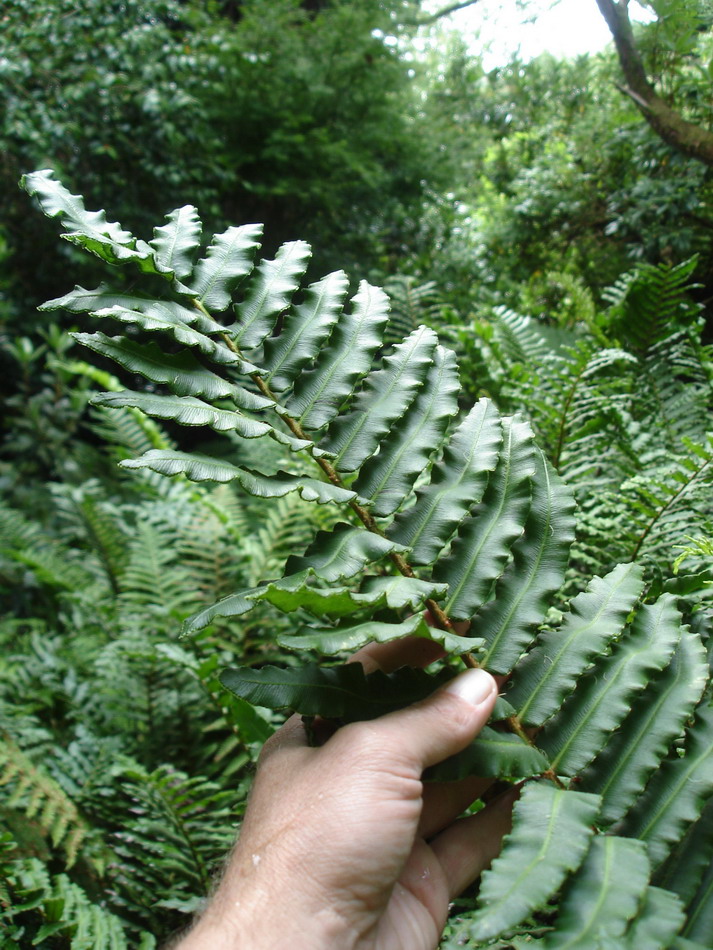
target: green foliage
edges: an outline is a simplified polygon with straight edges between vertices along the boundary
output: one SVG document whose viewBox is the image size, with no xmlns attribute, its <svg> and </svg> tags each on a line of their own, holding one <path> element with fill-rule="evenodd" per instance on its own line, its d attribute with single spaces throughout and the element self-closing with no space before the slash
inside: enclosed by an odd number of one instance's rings
<svg viewBox="0 0 713 950">
<path fill-rule="evenodd" d="M 673 567 L 672 549 L 681 542 L 689 524 L 705 532 L 713 514 L 710 504 L 710 414 L 713 398 L 710 346 L 704 343 L 705 326 L 690 281 L 696 262 L 692 260 L 677 266 L 642 266 L 623 276 L 605 293 L 610 305 L 594 322 L 587 306 L 571 328 L 553 328 L 501 307 L 490 324 L 477 323 L 466 341 L 466 351 L 485 372 L 475 376 L 479 389 L 493 396 L 501 407 L 527 413 L 546 454 L 560 475 L 572 486 L 579 506 L 573 561 L 579 574 L 606 573 L 617 561 L 640 560 L 652 574 L 667 574 Z"/>
<path fill-rule="evenodd" d="M 569 340 L 553 352 L 523 321 L 508 320 L 523 378 L 534 394 L 539 382 L 532 355 L 557 368 L 551 387 L 542 382 L 532 415 L 552 464 L 537 447 L 530 424 L 520 414 L 502 415 L 487 397 L 457 415 L 454 361 L 430 330 L 418 328 L 388 351 L 382 349 L 388 306 L 384 293 L 364 282 L 344 310 L 341 273 L 314 286 L 292 307 L 307 251 L 298 241 L 253 269 L 254 230 L 231 229 L 215 238 L 190 272 L 182 255 L 179 280 L 167 262 L 163 239 L 147 245 L 98 216 L 76 212 L 69 226 L 87 225 L 74 240 L 91 250 L 113 241 L 143 276 L 140 307 L 122 305 L 112 290 L 76 291 L 69 299 L 99 319 L 131 327 L 129 335 L 80 334 L 80 341 L 151 383 L 149 392 L 121 393 L 121 402 L 190 425 L 212 425 L 225 441 L 207 454 L 155 447 L 121 464 L 163 491 L 167 503 L 145 528 L 131 530 L 141 562 L 131 555 L 118 578 L 135 592 L 124 600 L 132 611 L 157 590 L 157 629 L 190 608 L 177 586 L 157 576 L 186 569 L 168 554 L 169 511 L 180 512 L 194 490 L 203 499 L 206 480 L 237 481 L 256 498 L 293 498 L 339 510 L 341 520 L 318 527 L 273 573 L 201 609 L 184 626 L 194 637 L 185 648 L 162 651 L 185 669 L 202 668 L 189 654 L 207 647 L 230 653 L 216 635 L 238 616 L 234 634 L 244 650 L 253 613 L 277 609 L 293 628 L 274 637 L 291 654 L 277 666 L 268 646 L 256 662 L 225 668 L 219 679 L 235 698 L 236 723 L 251 722 L 240 702 L 345 720 L 369 718 L 428 695 L 451 677 L 457 656 L 513 675 L 490 725 L 468 750 L 435 768 L 428 780 L 453 779 L 470 773 L 527 782 L 502 854 L 484 878 L 476 911 L 455 925 L 456 940 L 497 939 L 519 948 L 531 934 L 547 947 L 669 945 L 677 933 L 698 940 L 710 912 L 708 878 L 680 890 L 658 886 L 676 845 L 695 850 L 693 830 L 709 821 L 706 804 L 713 794 L 713 723 L 701 631 L 707 615 L 696 584 L 677 577 L 678 593 L 667 591 L 649 561 L 631 563 L 647 545 L 653 559 L 679 499 L 708 481 L 709 447 L 686 437 L 680 463 L 667 480 L 659 468 L 645 474 L 650 510 L 632 500 L 635 545 L 626 562 L 594 577 L 560 617 L 548 608 L 561 601 L 573 528 L 573 494 L 558 468 L 585 494 L 596 481 L 597 457 L 585 464 L 572 446 L 584 441 L 590 454 L 602 418 L 636 430 L 636 392 L 621 368 L 636 358 L 618 343 L 598 355 L 591 340 Z M 187 779 L 156 764 L 151 772 L 124 771 L 141 805 L 137 834 L 154 836 L 154 812 L 164 814 L 167 867 L 136 878 L 137 888 L 171 886 L 170 906 L 183 906 L 204 882 L 221 830 L 210 823 L 191 825 L 196 814 L 180 797 L 186 786 L 220 818 L 222 798 L 209 775 Z M 384 642 L 406 633 L 435 640 L 448 655 L 437 669 L 365 674 L 357 664 L 299 663 L 303 650 L 332 658 L 368 641 Z M 25 186 L 50 211 L 77 202 L 44 172 L 26 177 Z M 274 452 L 290 448 L 290 466 L 234 463 L 234 446 L 247 451 L 265 435 Z M 168 232 L 183 249 L 194 244 L 198 221 L 192 212 L 169 214 Z M 160 650 L 124 636 L 105 652 L 150 660 Z M 627 447 L 660 461 L 662 444 L 645 432 Z M 203 342 L 186 351 L 186 312 L 197 315 Z M 151 701 L 152 716 L 164 717 L 171 704 L 161 691 Z M 165 884 L 177 850 L 182 854 L 180 882 Z M 178 474 L 176 502 L 156 473 Z M 455 631 L 452 619 L 471 621 L 473 637 Z M 202 674 L 212 695 L 217 662 Z M 706 356 L 695 334 L 687 337 L 695 354 Z M 279 369 L 279 392 L 268 385 Z M 144 331 L 161 341 L 143 344 Z M 673 388 L 684 382 L 673 368 Z M 137 774 L 148 790 L 136 791 Z"/>
<path fill-rule="evenodd" d="M 58 284 L 68 255 L 56 253 L 47 231 L 31 225 L 14 186 L 22 171 L 47 163 L 94 196 L 104 193 L 134 227 L 148 230 L 163 211 L 163 201 L 178 204 L 181 198 L 203 208 L 215 230 L 239 206 L 247 220 L 268 220 L 276 245 L 300 224 L 326 261 L 369 257 L 375 265 L 420 208 L 423 184 L 438 169 L 429 137 L 422 133 L 404 51 L 384 42 L 384 36 L 402 28 L 392 21 L 391 12 L 404 13 L 402 4 L 377 2 L 320 4 L 315 11 L 294 0 L 244 0 L 237 11 L 232 5 L 166 0 L 134 0 L 100 11 L 91 0 L 8 0 L 0 44 L 2 75 L 0 138 L 2 153 L 0 215 L 12 265 L 11 298 L 17 307 L 35 304 Z M 187 209 L 184 219 L 159 227 L 150 242 L 158 269 L 185 268 L 195 231 Z M 38 246 L 46 256 L 41 274 L 34 265 Z M 180 247 L 171 241 L 179 224 L 184 235 Z"/>
<path fill-rule="evenodd" d="M 75 950 L 90 950 L 98 946 L 127 950 L 130 946 L 120 919 L 108 911 L 100 904 L 91 902 L 84 891 L 64 874 L 50 876 L 42 862 L 36 859 L 12 862 L 3 868 L 8 895 L 13 901 L 12 907 L 2 914 L 4 930 L 4 946 L 11 950 L 29 946 L 65 946 Z M 136 933 L 136 942 L 130 945 L 145 950 L 153 950 L 157 944 L 150 932 Z"/>
<path fill-rule="evenodd" d="M 271 720 L 223 690 L 217 679 L 220 664 L 277 660 L 278 650 L 265 646 L 259 626 L 245 628 L 239 644 L 229 644 L 220 628 L 181 647 L 171 644 L 187 615 L 238 586 L 256 583 L 255 571 L 281 571 L 288 554 L 331 520 L 311 517 L 315 509 L 293 492 L 266 514 L 237 496 L 230 485 L 205 488 L 152 475 L 108 478 L 115 460 L 171 444 L 166 434 L 135 409 L 93 409 L 95 427 L 110 444 L 106 456 L 83 458 L 81 442 L 64 461 L 66 473 L 88 465 L 107 476 L 78 484 L 57 482 L 45 489 L 5 476 L 9 502 L 0 507 L 0 596 L 13 614 L 1 622 L 0 706 L 3 728 L 0 774 L 0 823 L 14 838 L 3 866 L 3 934 L 25 947 L 39 934 L 61 946 L 92 947 L 99 938 L 119 947 L 150 946 L 181 926 L 209 891 L 211 878 L 229 845 L 246 796 L 251 764 L 273 728 Z M 261 460 L 282 464 L 279 444 L 264 439 L 258 450 Z M 289 628 L 279 614 L 268 622 L 276 633 Z M 112 378 L 98 372 L 104 386 Z"/>
<path fill-rule="evenodd" d="M 612 46 L 595 55 L 557 58 L 545 53 L 527 62 L 518 57 L 494 67 L 472 53 L 472 43 L 452 29 L 433 50 L 431 73 L 422 93 L 431 125 L 445 145 L 444 160 L 450 171 L 448 190 L 423 217 L 421 241 L 411 252 L 413 264 L 400 269 L 422 280 L 435 280 L 449 302 L 463 313 L 489 314 L 493 306 L 506 305 L 550 322 L 567 320 L 583 288 L 598 306 L 603 290 L 634 263 L 669 264 L 700 254 L 696 277 L 710 286 L 711 176 L 703 164 L 674 151 L 644 123 L 634 103 L 616 89 L 622 75 Z M 664 82 L 663 96 L 701 126 L 710 127 L 708 104 L 710 31 L 698 28 L 695 17 L 678 14 L 682 4 L 672 3 L 655 25 L 643 31 L 658 50 L 648 75 Z M 653 37 L 668 34 L 695 39 L 696 52 L 675 54 L 667 39 L 659 44 Z"/>
</svg>

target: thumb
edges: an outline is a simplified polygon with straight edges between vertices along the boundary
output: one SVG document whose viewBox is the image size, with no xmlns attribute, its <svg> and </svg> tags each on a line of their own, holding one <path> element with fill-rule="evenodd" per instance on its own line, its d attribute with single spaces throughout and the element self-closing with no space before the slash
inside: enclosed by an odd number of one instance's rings
<svg viewBox="0 0 713 950">
<path fill-rule="evenodd" d="M 498 689 L 494 678 L 484 669 L 469 669 L 456 677 L 424 701 L 385 716 L 371 723 L 372 728 L 378 729 L 383 748 L 420 770 L 441 761 L 465 748 L 481 730 L 489 718 L 496 700 Z"/>
</svg>

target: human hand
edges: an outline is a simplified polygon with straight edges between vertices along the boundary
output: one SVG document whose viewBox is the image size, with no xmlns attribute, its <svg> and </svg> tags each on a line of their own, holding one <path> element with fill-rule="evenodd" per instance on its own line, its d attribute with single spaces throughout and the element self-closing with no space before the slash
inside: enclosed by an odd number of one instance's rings
<svg viewBox="0 0 713 950">
<path fill-rule="evenodd" d="M 509 829 L 513 794 L 507 794 L 473 816 L 454 821 L 490 784 L 490 780 L 475 779 L 423 786 L 422 770 L 463 749 L 485 725 L 495 702 L 498 686 L 484 670 L 467 670 L 423 702 L 375 720 L 344 725 L 320 747 L 308 747 L 301 719 L 293 716 L 264 746 L 240 837 L 220 887 L 202 918 L 179 946 L 180 950 L 323 950 L 434 950 L 446 922 L 449 902 L 480 874 L 498 852 L 502 837 Z M 370 671 L 378 667 L 388 671 L 405 664 L 423 666 L 435 658 L 431 641 L 410 639 L 397 644 L 370 645 L 354 657 Z"/>
</svg>

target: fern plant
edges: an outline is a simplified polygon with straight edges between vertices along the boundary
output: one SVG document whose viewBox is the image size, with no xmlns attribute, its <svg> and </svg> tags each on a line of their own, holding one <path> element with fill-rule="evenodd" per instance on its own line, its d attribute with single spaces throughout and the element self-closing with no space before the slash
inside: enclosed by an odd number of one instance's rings
<svg viewBox="0 0 713 950">
<path fill-rule="evenodd" d="M 44 171 L 23 179 L 47 215 L 60 218 L 66 239 L 112 264 L 138 268 L 141 288 L 130 293 L 78 288 L 44 306 L 84 311 L 105 322 L 110 332 L 76 334 L 80 343 L 148 381 L 143 390 L 104 393 L 94 401 L 105 407 L 135 407 L 154 417 L 189 426 L 207 426 L 234 439 L 270 439 L 300 459 L 290 472 L 248 467 L 223 456 L 156 447 L 122 464 L 129 469 L 239 485 L 255 497 L 279 500 L 295 492 L 306 502 L 334 507 L 341 519 L 321 530 L 274 575 L 228 595 L 186 622 L 186 635 L 270 606 L 301 619 L 297 633 L 278 635 L 279 643 L 297 657 L 291 665 L 227 668 L 219 679 L 240 701 L 345 721 L 372 717 L 426 696 L 451 676 L 458 661 L 511 675 L 490 724 L 468 749 L 428 771 L 427 781 L 452 780 L 472 774 L 525 783 L 501 855 L 483 876 L 475 906 L 452 923 L 451 945 L 660 948 L 702 945 L 713 906 L 704 869 L 713 849 L 706 803 L 713 794 L 713 718 L 706 651 L 700 635 L 684 626 L 674 593 L 647 592 L 639 564 L 621 563 L 575 596 L 559 622 L 547 612 L 563 581 L 574 527 L 574 495 L 539 448 L 523 416 L 502 416 L 488 398 L 459 413 L 456 359 L 424 325 L 383 353 L 389 301 L 381 290 L 363 282 L 346 308 L 347 278 L 340 271 L 311 284 L 293 305 L 310 252 L 299 240 L 252 267 L 261 229 L 251 224 L 216 234 L 200 257 L 200 223 L 194 207 L 175 210 L 147 244 L 84 205 Z M 384 642 L 409 634 L 439 642 L 446 657 L 437 669 L 364 674 L 360 666 L 334 660 L 370 641 Z M 694 852 L 699 879 L 677 873 L 678 847 Z M 470 622 L 467 633 L 456 632 L 455 621 Z"/>
<path fill-rule="evenodd" d="M 685 280 L 691 273 L 691 262 L 674 268 L 663 266 L 642 268 L 621 279 L 611 292 L 612 306 L 599 320 L 614 337 L 593 331 L 588 309 L 575 329 L 552 331 L 528 317 L 499 307 L 487 325 L 475 325 L 471 341 L 483 389 L 511 411 L 526 411 L 549 461 L 573 488 L 578 505 L 576 542 L 572 555 L 573 574 L 587 576 L 609 570 L 619 561 L 635 559 L 645 564 L 649 576 L 663 576 L 673 569 L 672 551 L 690 529 L 707 532 L 713 522 L 710 422 L 713 394 L 710 348 L 702 343 L 703 321 Z"/>
</svg>

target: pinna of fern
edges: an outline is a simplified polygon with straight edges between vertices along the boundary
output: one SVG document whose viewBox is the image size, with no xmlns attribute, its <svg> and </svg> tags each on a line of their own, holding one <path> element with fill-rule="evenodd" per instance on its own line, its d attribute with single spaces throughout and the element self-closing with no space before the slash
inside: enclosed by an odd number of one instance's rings
<svg viewBox="0 0 713 950">
<path fill-rule="evenodd" d="M 453 780 L 473 773 L 509 781 L 527 779 L 502 854 L 483 877 L 478 902 L 459 927 L 463 944 L 499 939 L 514 947 L 529 933 L 545 948 L 617 946 L 667 948 L 679 932 L 695 941 L 700 914 L 685 894 L 652 884 L 686 830 L 703 819 L 705 804 L 713 794 L 713 726 L 705 651 L 700 636 L 683 626 L 675 595 L 665 592 L 647 602 L 642 570 L 635 562 L 617 566 L 573 598 L 559 626 L 543 623 L 563 580 L 574 528 L 574 494 L 540 450 L 524 416 L 502 416 L 488 398 L 459 413 L 456 360 L 427 326 L 418 327 L 385 353 L 381 352 L 389 305 L 385 293 L 363 281 L 347 307 L 348 281 L 340 271 L 315 282 L 293 303 L 309 260 L 309 247 L 296 240 L 253 268 L 260 228 L 247 224 L 216 235 L 200 258 L 200 222 L 194 207 L 177 209 L 146 243 L 85 206 L 44 171 L 23 180 L 48 216 L 60 218 L 67 239 L 114 265 L 134 265 L 145 275 L 142 292 L 76 289 L 44 306 L 91 313 L 114 333 L 77 333 L 79 342 L 149 382 L 146 390 L 103 393 L 95 399 L 101 406 L 133 406 L 154 417 L 248 439 L 268 438 L 309 460 L 313 470 L 266 472 L 215 456 L 156 448 L 123 466 L 202 481 L 235 482 L 254 497 L 278 499 L 296 492 L 307 502 L 336 507 L 342 516 L 288 559 L 283 572 L 229 595 L 187 621 L 184 633 L 193 634 L 217 619 L 242 618 L 265 603 L 299 618 L 298 632 L 278 637 L 286 650 L 326 658 L 328 663 L 229 669 L 220 675 L 226 689 L 256 705 L 345 721 L 372 717 L 423 697 L 451 676 L 457 659 L 512 676 L 489 725 L 465 752 L 429 770 L 426 780 Z M 447 656 L 438 669 L 365 674 L 360 666 L 332 660 L 371 641 L 385 642 L 408 634 L 435 640 Z M 454 621 L 470 622 L 468 634 L 456 633 Z"/>
</svg>

